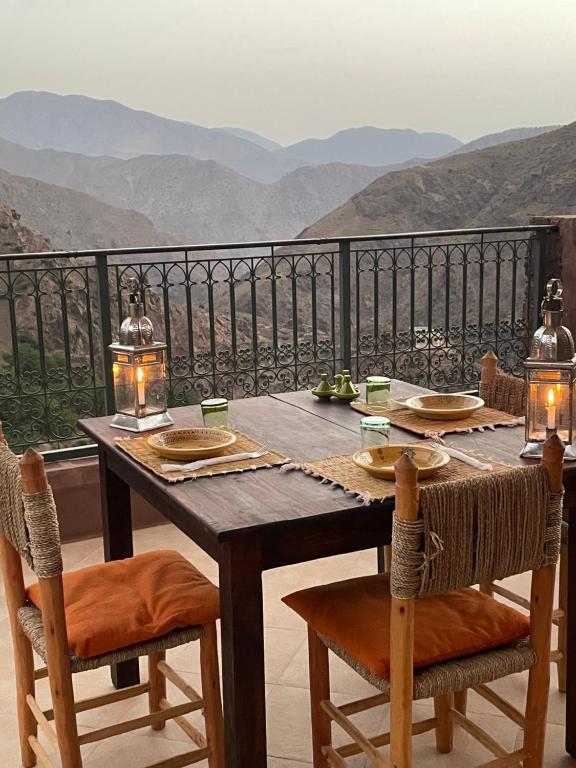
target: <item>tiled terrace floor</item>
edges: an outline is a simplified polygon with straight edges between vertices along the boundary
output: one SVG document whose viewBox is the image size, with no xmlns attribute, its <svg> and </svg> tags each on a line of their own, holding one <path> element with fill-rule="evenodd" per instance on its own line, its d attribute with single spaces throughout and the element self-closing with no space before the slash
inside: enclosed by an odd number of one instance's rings
<svg viewBox="0 0 576 768">
<path fill-rule="evenodd" d="M 277 570 L 265 574 L 265 610 L 268 700 L 268 744 L 270 768 L 303 768 L 310 765 L 311 757 L 305 628 L 301 620 L 281 603 L 282 596 L 296 589 L 349 576 L 373 573 L 375 569 L 375 552 L 368 551 Z M 136 768 L 185 751 L 190 745 L 178 727 L 169 723 L 164 731 L 155 732 L 145 729 L 83 748 L 85 768 Z M 18 753 L 10 637 L 4 597 L 0 601 L 0 765 L 4 768 L 21 766 Z M 457 730 L 454 753 L 439 756 L 435 749 L 433 732 L 414 738 L 415 764 L 426 766 L 466 766 L 487 761 L 492 756 L 462 732 Z M 135 545 L 137 553 L 158 548 L 174 548 L 189 558 L 208 576 L 217 582 L 217 565 L 174 527 L 168 525 L 135 532 Z M 545 765 L 549 768 L 576 768 L 576 761 L 564 754 L 564 698 L 557 690 L 555 673 L 553 671 Z M 470 695 L 469 708 L 488 731 L 511 750 L 521 739 L 521 730 L 475 695 Z M 146 712 L 146 698 L 119 703 L 102 710 L 79 714 L 80 729 L 87 730 Z M 375 690 L 337 660 L 332 669 L 332 686 L 337 702 L 371 693 Z M 103 561 L 100 541 L 94 539 L 64 546 L 65 568 L 72 569 Z M 173 667 L 188 677 L 195 687 L 200 687 L 197 643 L 168 653 Z M 111 690 L 108 669 L 75 676 L 76 696 L 84 697 Z M 494 686 L 522 707 L 525 693 L 526 675 L 516 675 Z M 386 728 L 387 713 L 384 708 L 360 715 L 357 722 L 379 733 Z M 426 701 L 415 704 L 415 719 L 431 717 L 432 702 Z M 526 589 L 527 579 L 519 576 L 514 586 Z M 355 768 L 366 765 L 362 757 L 349 763 Z"/>
</svg>

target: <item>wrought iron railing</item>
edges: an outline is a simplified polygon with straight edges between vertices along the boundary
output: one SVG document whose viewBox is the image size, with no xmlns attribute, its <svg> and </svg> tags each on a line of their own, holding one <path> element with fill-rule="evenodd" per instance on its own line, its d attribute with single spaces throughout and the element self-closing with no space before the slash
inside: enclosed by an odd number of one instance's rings
<svg viewBox="0 0 576 768">
<path fill-rule="evenodd" d="M 377 372 L 445 391 L 476 385 L 478 359 L 487 349 L 495 350 L 506 369 L 519 373 L 536 316 L 536 301 L 541 295 L 546 226 L 523 227 L 429 232 L 365 237 L 198 246 L 8 255 L 0 255 L 0 417 L 14 449 L 35 445 L 44 449 L 67 448 L 83 443 L 75 423 L 80 417 L 110 413 L 114 406 L 108 347 L 127 308 L 126 278 L 135 276 L 146 289 L 146 309 L 169 348 L 169 391 L 171 406 L 196 402 L 210 395 L 241 397 L 309 387 L 323 370 L 331 374 L 349 367 L 357 380 Z"/>
</svg>

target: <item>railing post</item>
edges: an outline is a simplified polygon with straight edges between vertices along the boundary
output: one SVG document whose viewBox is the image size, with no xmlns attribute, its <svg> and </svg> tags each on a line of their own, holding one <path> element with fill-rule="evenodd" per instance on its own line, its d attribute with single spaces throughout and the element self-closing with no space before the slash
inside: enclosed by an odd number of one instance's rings
<svg viewBox="0 0 576 768">
<path fill-rule="evenodd" d="M 533 270 L 532 295 L 530 298 L 529 311 L 529 326 L 534 333 L 540 325 L 540 307 L 544 293 L 545 285 L 546 257 L 546 246 L 547 232 L 539 229 L 535 234 L 533 241 L 533 260 L 532 258 Z"/>
<path fill-rule="evenodd" d="M 576 215 L 531 216 L 531 224 L 545 225 L 549 226 L 550 230 L 543 230 L 542 239 L 543 245 L 541 251 L 542 272 L 541 301 L 546 281 L 555 276 L 562 280 L 564 290 L 563 294 L 564 304 L 564 324 L 576 333 Z"/>
<path fill-rule="evenodd" d="M 351 370 L 352 364 L 351 314 L 351 278 L 350 271 L 351 267 L 350 254 L 350 241 L 342 239 L 339 243 L 339 315 L 340 337 L 340 352 L 342 360 L 342 368 Z"/>
<path fill-rule="evenodd" d="M 108 255 L 99 253 L 95 256 L 98 284 L 99 307 L 101 326 L 103 373 L 105 388 L 105 409 L 107 416 L 115 412 L 114 382 L 112 368 L 112 359 L 109 347 L 112 341 L 110 294 L 108 276 Z"/>
</svg>

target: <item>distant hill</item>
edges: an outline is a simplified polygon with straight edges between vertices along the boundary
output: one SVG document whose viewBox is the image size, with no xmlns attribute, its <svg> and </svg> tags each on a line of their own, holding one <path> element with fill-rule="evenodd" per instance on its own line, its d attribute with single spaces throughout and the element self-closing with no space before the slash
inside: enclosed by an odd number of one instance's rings
<svg viewBox="0 0 576 768">
<path fill-rule="evenodd" d="M 121 247 L 144 245 L 165 245 L 175 243 L 171 237 L 157 231 L 146 217 L 138 213 L 113 207 L 82 193 L 29 178 L 14 176 L 0 169 L 0 202 L 9 209 L 16 209 L 22 218 L 22 223 L 49 239 L 54 249 L 70 250 Z"/>
<path fill-rule="evenodd" d="M 383 129 L 367 126 L 340 131 L 327 139 L 307 139 L 276 151 L 276 156 L 314 165 L 333 162 L 354 163 L 375 166 L 385 166 L 404 162 L 413 158 L 429 159 L 445 155 L 461 146 L 462 142 L 449 134 L 426 132 L 422 133 L 409 129 Z"/>
<path fill-rule="evenodd" d="M 305 227 L 364 187 L 384 172 L 383 168 L 338 164 L 297 169 L 273 184 L 264 184 L 242 176 L 229 168 L 211 161 L 200 161 L 184 155 L 149 155 L 125 160 L 109 157 L 94 157 L 51 150 L 34 150 L 0 139 L 0 167 L 13 174 L 33 177 L 45 182 L 81 191 L 117 207 L 137 210 L 147 216 L 159 230 L 170 233 L 184 242 L 207 242 L 286 238 L 294 236 Z"/>
<path fill-rule="evenodd" d="M 380 233 L 464 227 L 525 224 L 531 214 L 576 213 L 576 122 L 561 128 L 535 137 L 446 158 L 405 170 L 386 174 L 355 195 L 347 202 L 301 233 L 302 237 Z"/>
<path fill-rule="evenodd" d="M 79 95 L 64 96 L 46 92 L 22 91 L 0 100 L 0 136 L 31 148 L 49 148 L 98 156 L 107 155 L 124 158 L 147 154 L 185 154 L 200 159 L 217 161 L 251 177 L 267 181 L 275 180 L 296 167 L 299 163 L 276 156 L 257 144 L 226 131 L 204 127 L 161 117 L 145 111 L 131 109 L 115 101 L 94 99 Z"/>
<path fill-rule="evenodd" d="M 474 151 L 509 142 L 530 138 L 559 129 L 562 125 L 553 125 L 549 126 L 512 128 L 501 132 L 484 135 L 474 140 L 463 145 L 450 154 L 459 154 Z"/>
<path fill-rule="evenodd" d="M 282 145 L 270 139 L 255 132 L 246 129 L 235 127 L 224 127 L 219 130 L 221 130 L 238 137 L 249 141 L 267 150 L 272 151 L 282 148 Z"/>
</svg>

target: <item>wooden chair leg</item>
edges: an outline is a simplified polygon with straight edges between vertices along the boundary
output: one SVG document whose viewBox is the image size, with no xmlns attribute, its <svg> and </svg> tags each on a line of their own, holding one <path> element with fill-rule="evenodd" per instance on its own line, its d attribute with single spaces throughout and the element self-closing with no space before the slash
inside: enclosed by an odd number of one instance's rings
<svg viewBox="0 0 576 768">
<path fill-rule="evenodd" d="M 49 579 L 40 579 L 41 587 L 50 587 L 42 590 L 42 597 L 44 632 L 46 644 L 47 663 L 53 710 L 62 768 L 82 768 L 82 761 L 79 744 L 70 659 L 65 632 L 66 628 L 61 578 L 57 577 Z"/>
<path fill-rule="evenodd" d="M 558 641 L 557 647 L 563 656 L 557 662 L 558 687 L 560 692 L 566 692 L 566 666 L 567 644 L 567 604 L 568 582 L 568 556 L 567 547 L 564 543 L 561 549 L 559 571 L 559 607 L 565 615 L 558 620 Z"/>
<path fill-rule="evenodd" d="M 200 639 L 202 694 L 205 704 L 204 713 L 207 744 L 210 750 L 208 761 L 209 768 L 224 768 L 224 731 L 220 685 L 220 674 L 218 660 L 218 650 L 216 624 L 212 623 L 203 626 L 203 633 Z"/>
<path fill-rule="evenodd" d="M 26 598 L 20 556 L 0 532 L 0 561 L 5 585 L 10 585 L 12 589 L 6 590 L 14 654 L 17 706 L 21 759 L 23 768 L 31 768 L 37 764 L 37 758 L 29 743 L 29 736 L 37 736 L 37 722 L 26 701 L 27 694 L 34 695 L 34 665 L 32 648 L 16 616 L 18 608 L 25 604 Z M 2 431 L 0 422 L 0 440 L 2 440 Z"/>
<path fill-rule="evenodd" d="M 550 647 L 552 608 L 555 578 L 555 566 L 546 566 L 533 573 L 532 581 L 531 614 L 531 642 L 537 657 L 537 662 L 529 671 L 528 691 L 526 704 L 524 738 L 524 747 L 531 755 L 523 762 L 524 768 L 542 768 L 543 764 L 550 676 Z"/>
<path fill-rule="evenodd" d="M 51 670 L 49 675 L 56 729 L 58 741 L 62 768 L 82 768 L 82 761 L 78 736 L 74 697 L 72 686 L 71 676 L 61 675 L 56 670 Z"/>
<path fill-rule="evenodd" d="M 435 715 L 438 720 L 438 724 L 436 728 L 436 739 L 437 751 L 441 753 L 448 753 L 452 751 L 453 747 L 453 720 L 451 711 L 454 706 L 454 695 L 451 693 L 435 697 L 434 701 Z"/>
<path fill-rule="evenodd" d="M 465 716 L 467 711 L 467 695 L 468 691 L 469 690 L 465 689 L 454 693 L 454 708 L 463 715 Z"/>
<path fill-rule="evenodd" d="M 158 669 L 158 662 L 165 661 L 166 653 L 164 651 L 148 655 L 149 682 L 150 684 L 149 699 L 149 711 L 151 714 L 155 712 L 161 711 L 160 703 L 162 699 L 166 699 L 166 678 Z M 153 730 L 159 731 L 165 728 L 166 721 L 162 721 L 151 725 Z"/>
<path fill-rule="evenodd" d="M 321 706 L 321 702 L 330 699 L 330 685 L 328 649 L 320 639 L 312 628 L 308 627 L 309 678 L 310 684 L 311 718 L 313 749 L 313 768 L 329 768 L 329 764 L 323 752 L 323 747 L 331 746 L 332 740 L 330 718 Z"/>
</svg>

